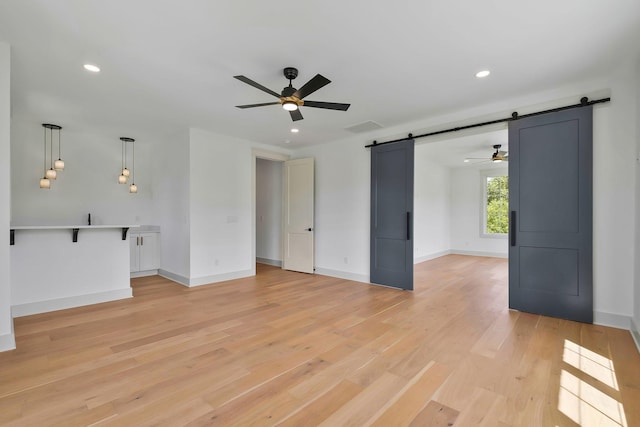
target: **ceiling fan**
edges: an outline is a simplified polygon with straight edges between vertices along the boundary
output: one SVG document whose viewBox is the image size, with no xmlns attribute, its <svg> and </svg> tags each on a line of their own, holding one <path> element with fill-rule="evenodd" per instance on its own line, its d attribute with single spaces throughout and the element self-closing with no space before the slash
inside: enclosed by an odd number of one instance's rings
<svg viewBox="0 0 640 427">
<path fill-rule="evenodd" d="M 285 110 L 289 111 L 291 117 L 293 121 L 303 120 L 303 116 L 298 108 L 302 106 L 317 108 L 345 111 L 349 108 L 350 104 L 302 100 L 307 96 L 330 83 L 331 81 L 318 73 L 298 90 L 292 86 L 292 80 L 296 78 L 298 74 L 298 70 L 292 67 L 288 67 L 283 70 L 284 75 L 289 81 L 289 86 L 285 87 L 280 94 L 275 92 L 244 76 L 241 75 L 233 77 L 239 80 L 280 99 L 276 102 L 242 105 L 235 106 L 242 109 L 281 104 Z"/>
<path fill-rule="evenodd" d="M 499 150 L 503 146 L 500 144 L 496 144 L 492 146 L 495 150 L 490 159 L 484 158 L 465 158 L 464 162 L 469 162 L 473 160 L 481 160 L 473 163 L 479 163 L 489 161 L 497 163 L 504 161 L 508 161 L 508 152 Z"/>
</svg>

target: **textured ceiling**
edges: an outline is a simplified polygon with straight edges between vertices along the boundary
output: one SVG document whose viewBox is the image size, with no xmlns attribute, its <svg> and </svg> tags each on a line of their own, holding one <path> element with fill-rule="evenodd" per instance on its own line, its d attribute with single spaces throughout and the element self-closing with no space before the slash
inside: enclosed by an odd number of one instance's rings
<svg viewBox="0 0 640 427">
<path fill-rule="evenodd" d="M 272 1 L 171 0 L 1 0 L 0 5 L 0 39 L 12 45 L 12 114 L 72 127 L 121 132 L 170 133 L 196 127 L 274 145 L 294 147 L 326 142 L 354 135 L 345 129 L 371 120 L 385 128 L 437 115 L 608 75 L 612 67 L 637 56 L 640 48 L 640 2 L 636 0 L 539 0 L 532 2 L 497 0 L 459 2 L 442 0 L 389 1 L 379 0 Z M 299 87 L 318 72 L 333 81 L 309 97 L 314 100 L 352 103 L 347 113 L 301 107 L 305 119 L 295 123 L 301 132 L 292 135 L 290 115 L 277 105 L 240 111 L 235 105 L 274 101 L 271 96 L 232 78 L 241 73 L 278 93 L 288 82 L 282 77 L 282 67 L 295 66 L 301 71 L 293 86 Z M 89 74 L 81 66 L 88 61 L 102 67 L 99 74 Z M 491 69 L 490 77 L 480 80 L 473 76 L 481 69 Z"/>
</svg>

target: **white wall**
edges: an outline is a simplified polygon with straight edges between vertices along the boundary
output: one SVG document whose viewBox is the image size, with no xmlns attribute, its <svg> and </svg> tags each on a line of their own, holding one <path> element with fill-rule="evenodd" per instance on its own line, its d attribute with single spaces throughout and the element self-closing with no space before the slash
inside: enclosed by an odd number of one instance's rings
<svg viewBox="0 0 640 427">
<path fill-rule="evenodd" d="M 12 194 L 11 206 L 13 225 L 59 225 L 86 224 L 88 212 L 92 217 L 92 225 L 117 224 L 152 224 L 156 221 L 152 211 L 151 167 L 150 148 L 153 141 L 138 140 L 135 135 L 123 135 L 136 138 L 135 181 L 138 187 L 138 194 L 129 194 L 128 185 L 117 184 L 117 180 L 121 167 L 121 143 L 118 134 L 108 135 L 92 133 L 90 129 L 66 128 L 64 122 L 53 122 L 63 127 L 61 134 L 62 154 L 66 170 L 58 172 L 58 178 L 52 182 L 49 190 L 39 188 L 39 179 L 43 177 L 44 144 L 44 129 L 41 125 L 43 121 L 33 118 L 13 117 L 11 130 Z M 54 159 L 57 159 L 57 133 L 54 133 Z M 129 151 L 128 168 L 132 169 L 131 151 Z"/>
<path fill-rule="evenodd" d="M 315 264 L 317 273 L 368 282 L 369 272 L 370 161 L 369 150 L 364 149 L 362 139 L 354 139 L 300 149 L 294 153 L 296 158 L 315 157 Z"/>
<path fill-rule="evenodd" d="M 482 170 L 477 168 L 451 168 L 451 250 L 455 253 L 466 253 L 482 255 L 507 257 L 508 253 L 508 239 L 501 237 L 482 237 L 481 205 L 483 205 Z M 491 173 L 501 171 L 507 174 L 507 168 L 491 169 Z"/>
<path fill-rule="evenodd" d="M 417 143 L 415 147 L 414 200 L 414 262 L 420 262 L 440 256 L 449 251 L 451 246 L 449 229 L 451 212 L 450 203 L 450 177 L 449 168 L 445 167 L 430 160 L 427 145 Z"/>
<path fill-rule="evenodd" d="M 8 244 L 10 225 L 11 187 L 10 135 L 11 131 L 10 102 L 10 45 L 0 41 L 0 233 L 2 241 L 0 245 L 0 351 L 16 348 L 13 333 L 13 323 L 11 315 L 10 265 L 10 248 Z"/>
<path fill-rule="evenodd" d="M 633 67 L 627 65 L 617 70 L 610 76 L 608 84 L 611 89 L 611 102 L 608 106 L 594 108 L 594 138 L 593 187 L 594 206 L 593 217 L 594 300 L 595 322 L 628 328 L 633 312 L 633 293 L 634 273 L 633 269 L 635 253 L 634 242 L 635 214 L 635 162 L 637 138 L 635 121 L 637 117 L 636 108 L 636 78 Z"/>
<path fill-rule="evenodd" d="M 635 333 L 636 343 L 640 350 L 640 59 L 636 67 L 636 117 L 635 121 L 636 125 L 636 134 L 635 177 L 636 196 L 635 201 L 635 264 L 634 281 L 635 281 L 634 298 L 635 302 L 634 309 L 633 329 Z"/>
<path fill-rule="evenodd" d="M 197 129 L 191 129 L 189 151 L 190 162 L 189 195 L 190 239 L 190 285 L 198 285 L 252 275 L 255 270 L 255 255 L 253 249 L 253 183 L 254 148 L 275 151 L 286 151 L 236 138 L 217 134 Z"/>
<path fill-rule="evenodd" d="M 256 161 L 256 257 L 269 261 L 282 261 L 282 207 L 283 185 L 283 163 L 259 158 Z"/>
<path fill-rule="evenodd" d="M 166 139 L 159 140 L 154 144 L 152 156 L 153 164 L 153 205 L 160 231 L 161 266 L 159 274 L 187 285 L 190 276 L 189 261 L 190 256 L 189 209 L 189 132 L 185 130 Z"/>
</svg>

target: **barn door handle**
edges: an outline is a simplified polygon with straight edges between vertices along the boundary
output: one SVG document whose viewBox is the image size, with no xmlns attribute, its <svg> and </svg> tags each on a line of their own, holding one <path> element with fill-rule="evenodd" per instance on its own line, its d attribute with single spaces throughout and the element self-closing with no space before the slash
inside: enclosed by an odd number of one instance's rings
<svg viewBox="0 0 640 427">
<path fill-rule="evenodd" d="M 410 228 L 411 220 L 411 214 L 410 212 L 406 212 L 406 240 L 411 240 L 411 226 Z"/>
<path fill-rule="evenodd" d="M 516 236 L 515 232 L 516 228 L 516 211 L 511 211 L 510 224 L 510 240 L 511 246 L 516 246 Z"/>
</svg>

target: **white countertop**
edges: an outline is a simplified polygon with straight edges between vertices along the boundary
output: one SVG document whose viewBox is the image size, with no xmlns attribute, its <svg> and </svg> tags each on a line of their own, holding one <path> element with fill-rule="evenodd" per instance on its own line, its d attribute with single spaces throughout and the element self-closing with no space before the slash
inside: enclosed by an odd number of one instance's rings
<svg viewBox="0 0 640 427">
<path fill-rule="evenodd" d="M 16 230 L 35 230 L 58 229 L 91 229 L 126 228 L 134 228 L 141 227 L 138 225 L 127 225 L 129 224 L 121 225 L 88 225 L 39 225 L 21 226 L 17 226 L 11 225 L 9 229 Z"/>
</svg>

